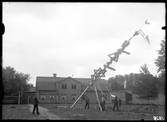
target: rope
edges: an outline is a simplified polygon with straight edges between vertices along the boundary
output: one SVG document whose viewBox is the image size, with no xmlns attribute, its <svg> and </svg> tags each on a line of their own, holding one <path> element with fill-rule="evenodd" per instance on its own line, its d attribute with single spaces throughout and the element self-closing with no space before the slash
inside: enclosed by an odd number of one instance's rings
<svg viewBox="0 0 167 122">
<path fill-rule="evenodd" d="M 105 85 L 105 87 L 109 93 L 111 97 L 114 97 L 116 95 L 111 94 L 111 91 L 110 93 L 108 89 Z"/>
</svg>

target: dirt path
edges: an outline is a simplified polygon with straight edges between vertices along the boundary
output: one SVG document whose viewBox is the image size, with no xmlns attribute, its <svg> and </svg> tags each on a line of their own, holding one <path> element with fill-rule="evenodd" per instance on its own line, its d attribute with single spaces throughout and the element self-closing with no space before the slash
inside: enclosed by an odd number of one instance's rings
<svg viewBox="0 0 167 122">
<path fill-rule="evenodd" d="M 37 115 L 42 118 L 47 119 L 59 120 L 62 119 L 58 116 L 49 112 L 49 110 L 40 106 L 38 106 L 40 115 Z M 29 109 L 32 114 L 33 109 L 33 105 L 30 105 L 30 109 Z M 35 113 L 34 115 L 36 115 L 36 110 Z"/>
</svg>

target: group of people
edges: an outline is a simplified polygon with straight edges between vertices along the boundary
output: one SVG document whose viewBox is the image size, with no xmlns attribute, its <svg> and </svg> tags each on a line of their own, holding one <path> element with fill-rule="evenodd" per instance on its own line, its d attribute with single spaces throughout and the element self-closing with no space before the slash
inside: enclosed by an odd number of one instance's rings
<svg viewBox="0 0 167 122">
<path fill-rule="evenodd" d="M 115 106 L 117 109 L 118 112 L 119 110 L 120 105 L 121 107 L 121 99 L 120 98 L 118 99 L 116 95 L 115 95 L 113 103 L 114 103 L 113 107 L 113 111 L 115 111 Z M 105 104 L 106 102 L 105 97 L 103 94 L 100 98 L 100 104 L 102 111 L 105 111 Z M 86 96 L 85 103 L 85 109 L 89 109 L 89 107 L 90 101 L 88 96 Z M 100 107 L 99 108 L 100 110 Z"/>
<path fill-rule="evenodd" d="M 37 114 L 40 115 L 38 107 L 39 100 L 38 99 L 37 94 L 35 94 L 33 100 L 34 107 L 33 108 L 33 115 L 36 109 Z M 113 103 L 114 101 L 113 111 L 115 111 L 115 106 L 119 112 L 119 108 L 121 105 L 121 99 L 118 100 L 117 96 L 115 96 L 114 100 Z M 105 111 L 105 106 L 106 100 L 104 99 L 106 99 L 104 95 L 103 94 L 100 98 L 100 104 L 102 111 Z M 85 103 L 85 109 L 89 109 L 89 107 L 90 101 L 88 96 L 86 96 Z"/>
</svg>

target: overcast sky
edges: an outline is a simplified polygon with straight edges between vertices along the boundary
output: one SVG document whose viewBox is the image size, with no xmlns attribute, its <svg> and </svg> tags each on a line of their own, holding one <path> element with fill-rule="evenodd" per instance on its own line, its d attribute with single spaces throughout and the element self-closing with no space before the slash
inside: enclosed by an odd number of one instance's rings
<svg viewBox="0 0 167 122">
<path fill-rule="evenodd" d="M 121 46 L 124 41 L 129 39 L 144 23 L 146 19 L 151 25 L 145 25 L 142 29 L 146 35 L 149 35 L 151 45 L 144 41 L 141 35 L 135 36 L 126 50 L 132 54 L 129 55 L 121 54 L 117 63 L 113 62 L 110 66 L 116 69 L 116 71 L 107 70 L 105 79 L 120 74 L 122 75 L 132 73 L 139 73 L 140 67 L 147 64 L 149 70 L 153 75 L 157 75 L 157 68 L 154 63 L 158 56 L 157 50 L 159 50 L 161 41 L 165 38 L 165 31 L 161 29 L 165 24 L 165 3 L 53 3 L 28 3 L 24 2 L 20 3 L 5 2 L 3 5 L 3 22 L 5 26 L 5 33 L 3 36 L 3 67 L 9 66 L 14 67 L 15 70 L 26 74 L 30 74 L 31 78 L 29 82 L 35 85 L 37 75 L 38 76 L 53 76 L 53 73 L 57 73 L 57 77 L 66 77 L 70 76 L 80 78 L 89 78 L 94 73 L 93 69 L 103 68 L 103 65 L 110 60 L 107 55 L 117 51 Z"/>
</svg>

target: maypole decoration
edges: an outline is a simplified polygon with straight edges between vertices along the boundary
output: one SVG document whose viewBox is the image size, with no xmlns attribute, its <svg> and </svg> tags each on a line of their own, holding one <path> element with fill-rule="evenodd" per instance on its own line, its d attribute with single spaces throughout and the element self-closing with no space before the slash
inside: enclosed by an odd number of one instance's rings
<svg viewBox="0 0 167 122">
<path fill-rule="evenodd" d="M 96 70 L 94 70 L 94 74 L 92 75 L 91 76 L 92 82 L 90 82 L 90 83 L 82 93 L 77 99 L 70 107 L 71 108 L 75 107 L 74 106 L 79 100 L 82 96 L 87 90 L 89 87 L 93 85 L 95 90 L 96 95 L 100 110 L 102 111 L 102 109 L 100 105 L 99 98 L 97 92 L 96 84 L 98 79 L 102 78 L 100 77 L 105 77 L 105 73 L 108 71 L 105 69 L 109 69 L 115 71 L 115 69 L 109 66 L 111 65 L 113 61 L 117 62 L 119 57 L 121 53 L 124 53 L 130 55 L 130 53 L 126 51 L 125 52 L 125 48 L 130 44 L 130 42 L 134 36 L 136 36 L 140 34 L 144 39 L 145 40 L 148 42 L 149 45 L 150 43 L 148 35 L 146 37 L 146 34 L 142 31 L 142 27 L 147 24 L 151 24 L 146 20 L 144 24 L 143 24 L 139 30 L 135 31 L 135 32 L 132 37 L 130 37 L 128 41 L 126 39 L 123 43 L 120 49 L 117 50 L 117 52 L 110 54 L 108 56 L 110 59 L 110 61 L 103 65 L 103 70 L 100 66 L 100 68 Z M 115 95 L 114 95 L 110 93 L 110 94 L 113 98 Z"/>
</svg>

